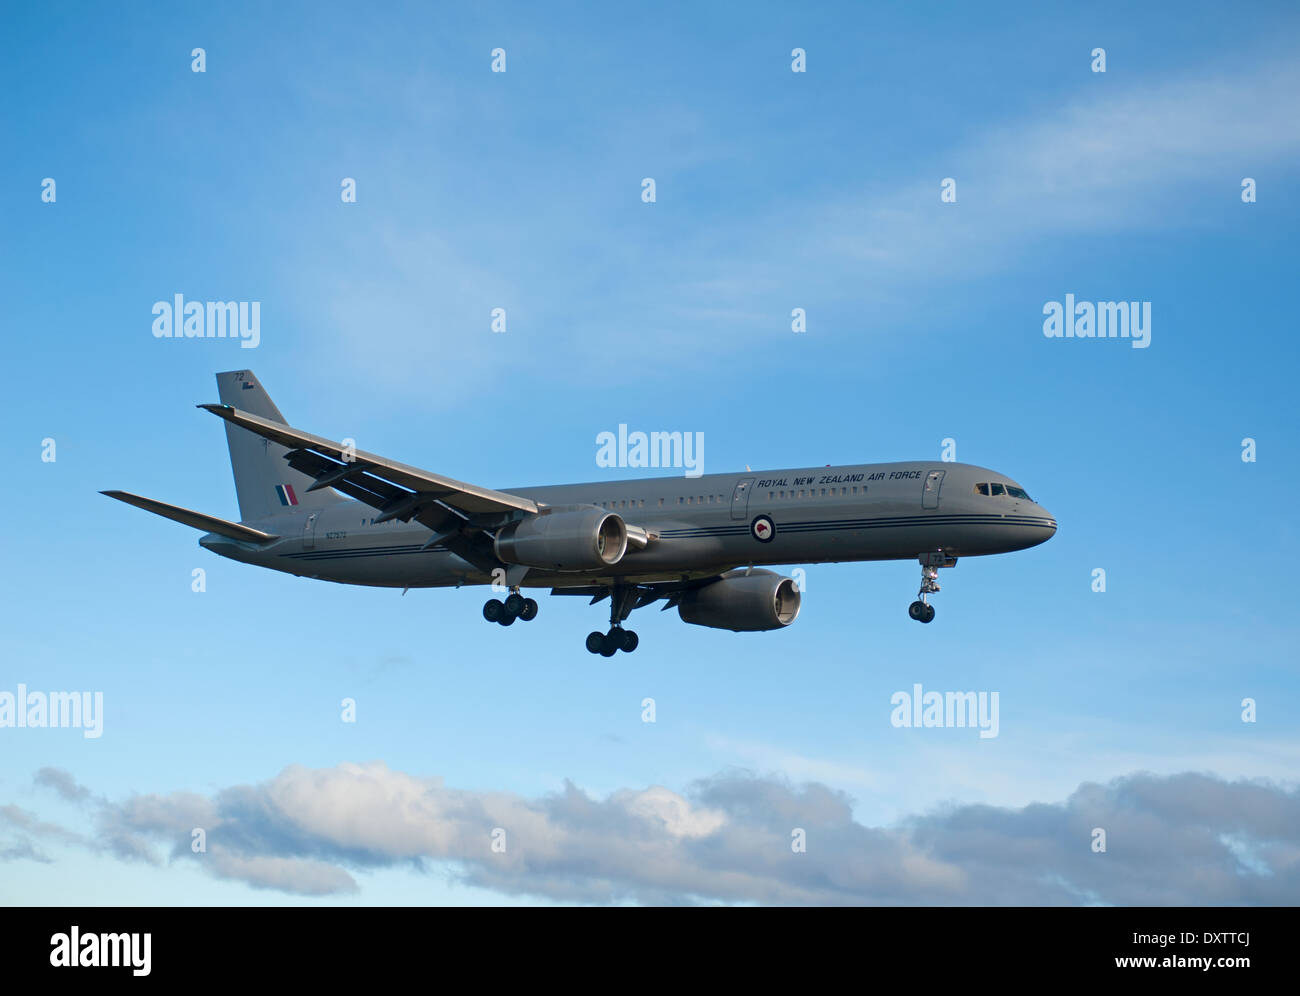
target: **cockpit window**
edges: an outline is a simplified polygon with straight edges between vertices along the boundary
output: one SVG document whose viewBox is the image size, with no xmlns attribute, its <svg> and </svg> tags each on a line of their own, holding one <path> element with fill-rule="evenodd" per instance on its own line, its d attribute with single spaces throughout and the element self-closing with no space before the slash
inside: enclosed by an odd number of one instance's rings
<svg viewBox="0 0 1300 996">
<path fill-rule="evenodd" d="M 1013 498 L 1028 501 L 1033 501 L 1023 489 L 1013 485 L 1006 485 L 994 482 L 995 483 L 976 483 L 975 488 L 975 493 L 986 496 L 1009 496 Z"/>
</svg>

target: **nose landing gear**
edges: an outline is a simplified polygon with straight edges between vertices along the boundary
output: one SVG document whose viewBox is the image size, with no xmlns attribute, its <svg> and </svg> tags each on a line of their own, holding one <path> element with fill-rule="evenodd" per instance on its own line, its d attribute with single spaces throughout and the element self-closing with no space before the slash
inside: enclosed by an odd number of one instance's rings
<svg viewBox="0 0 1300 996">
<path fill-rule="evenodd" d="M 924 623 L 929 623 L 934 619 L 936 612 L 934 607 L 923 601 L 917 600 L 912 603 L 909 607 L 909 616 L 914 620 Z M 938 590 L 937 586 L 934 590 Z"/>
<path fill-rule="evenodd" d="M 909 617 L 926 625 L 935 619 L 936 610 L 928 601 L 928 596 L 941 590 L 937 580 L 938 568 L 955 566 L 957 559 L 940 551 L 920 555 L 919 559 L 922 569 L 922 578 L 917 600 L 910 604 L 908 611 Z"/>
</svg>

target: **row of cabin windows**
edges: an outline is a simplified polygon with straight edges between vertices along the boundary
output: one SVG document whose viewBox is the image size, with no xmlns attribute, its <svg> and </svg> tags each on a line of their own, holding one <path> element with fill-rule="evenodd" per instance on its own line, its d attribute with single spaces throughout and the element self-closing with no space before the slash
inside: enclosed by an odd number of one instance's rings
<svg viewBox="0 0 1300 996">
<path fill-rule="evenodd" d="M 592 503 L 598 506 L 607 509 L 645 508 L 645 499 L 632 499 L 628 500 L 596 501 Z M 684 505 L 689 504 L 720 504 L 725 502 L 725 495 L 687 496 L 678 498 L 678 504 Z M 665 506 L 665 499 L 661 497 L 657 500 L 660 507 Z"/>
<path fill-rule="evenodd" d="M 974 489 L 976 493 L 985 496 L 1007 496 L 1028 501 L 1032 500 L 1022 488 L 994 482 L 992 483 L 977 483 Z"/>
<path fill-rule="evenodd" d="M 814 488 L 784 491 L 769 491 L 769 500 L 801 499 L 805 498 L 846 496 L 859 494 L 859 486 L 846 487 Z M 860 490 L 864 496 L 867 492 L 867 486 L 862 486 Z"/>
<path fill-rule="evenodd" d="M 774 491 L 769 491 L 769 500 L 786 500 L 822 497 L 840 497 L 867 493 L 867 487 L 850 486 L 852 487 L 830 487 Z M 707 495 L 705 496 L 679 496 L 677 500 L 679 505 L 727 504 L 726 495 Z M 629 500 L 596 501 L 592 503 L 607 509 L 645 508 L 645 499 L 633 499 Z M 661 508 L 665 505 L 665 498 L 658 498 L 658 504 Z"/>
</svg>

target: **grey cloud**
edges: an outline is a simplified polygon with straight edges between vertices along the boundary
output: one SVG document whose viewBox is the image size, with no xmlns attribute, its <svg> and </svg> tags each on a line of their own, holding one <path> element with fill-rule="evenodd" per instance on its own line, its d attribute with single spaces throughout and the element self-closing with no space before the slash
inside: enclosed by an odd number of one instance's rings
<svg viewBox="0 0 1300 996">
<path fill-rule="evenodd" d="M 14 804 L 0 805 L 0 861 L 6 861 L 27 859 L 49 864 L 53 860 L 37 847 L 35 841 L 40 839 L 61 844 L 87 846 L 91 843 L 83 836 L 53 823 L 41 820 L 37 815 Z"/>
<path fill-rule="evenodd" d="M 38 785 L 51 788 L 66 800 L 76 802 L 82 802 L 89 798 L 90 790 L 78 784 L 74 778 L 67 772 L 61 769 L 50 767 L 44 767 L 39 770 L 34 777 L 34 782 Z"/>
<path fill-rule="evenodd" d="M 290 766 L 265 784 L 230 787 L 209 798 L 186 793 L 139 796 L 104 805 L 99 815 L 107 848 L 120 857 L 153 860 L 156 846 L 170 847 L 172 860 L 196 859 L 215 876 L 288 893 L 316 896 L 357 891 L 354 871 L 398 866 L 445 867 L 461 882 L 507 894 L 591 903 L 630 901 L 665 904 L 707 901 L 789 904 L 1293 904 L 1300 899 L 1300 793 L 1264 781 L 1227 781 L 1208 774 L 1133 775 L 1104 784 L 1084 783 L 1063 802 L 1012 808 L 960 804 L 913 817 L 893 827 L 869 827 L 854 820 L 850 797 L 819 784 L 793 785 L 785 780 L 732 770 L 695 782 L 683 795 L 658 786 L 595 798 L 574 785 L 538 798 L 449 788 L 438 778 L 416 777 L 373 762 L 318 769 Z M 206 827 L 208 854 L 194 855 L 188 847 L 192 826 Z M 797 826 L 807 833 L 807 853 L 793 853 L 790 834 Z M 1096 854 L 1090 845 L 1094 827 L 1106 830 L 1107 850 Z M 506 852 L 492 852 L 492 831 L 505 829 Z"/>
</svg>

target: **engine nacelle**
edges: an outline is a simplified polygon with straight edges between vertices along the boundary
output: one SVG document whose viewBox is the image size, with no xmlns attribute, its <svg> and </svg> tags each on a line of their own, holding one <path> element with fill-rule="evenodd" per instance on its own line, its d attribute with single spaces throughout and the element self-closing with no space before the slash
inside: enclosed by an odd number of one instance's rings
<svg viewBox="0 0 1300 996">
<path fill-rule="evenodd" d="M 801 603 L 801 594 L 794 580 L 769 571 L 755 569 L 747 572 L 743 569 L 724 574 L 720 580 L 684 594 L 678 607 L 681 620 L 691 624 L 740 632 L 775 630 L 789 625 L 797 617 Z"/>
<path fill-rule="evenodd" d="M 626 553 L 628 539 L 627 528 L 620 515 L 592 506 L 574 510 L 550 512 L 531 516 L 508 524 L 497 532 L 494 547 L 497 557 L 504 562 L 560 571 L 594 570 L 616 565 Z"/>
</svg>

